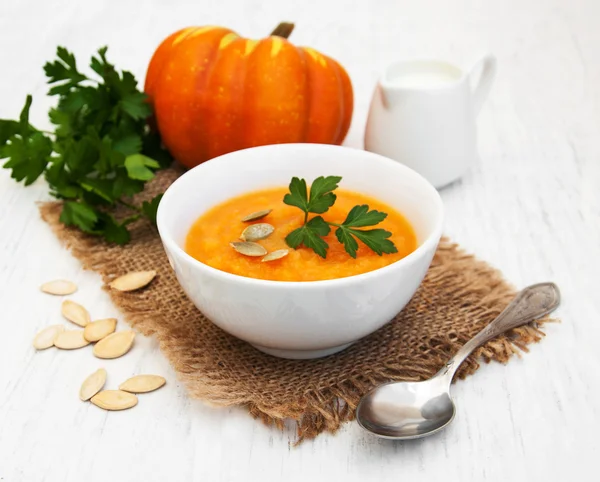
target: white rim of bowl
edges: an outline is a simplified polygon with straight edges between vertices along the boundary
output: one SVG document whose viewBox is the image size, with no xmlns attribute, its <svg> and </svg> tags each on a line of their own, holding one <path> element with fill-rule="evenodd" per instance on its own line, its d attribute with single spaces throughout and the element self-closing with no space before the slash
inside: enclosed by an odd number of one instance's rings
<svg viewBox="0 0 600 482">
<path fill-rule="evenodd" d="M 157 215 L 157 226 L 162 242 L 169 245 L 170 249 L 189 261 L 219 277 L 236 282 L 268 286 L 275 288 L 288 288 L 294 286 L 302 286 L 306 288 L 320 288 L 330 285 L 349 284 L 367 279 L 374 276 L 383 271 L 387 271 L 401 264 L 405 265 L 410 263 L 430 248 L 432 244 L 438 244 L 442 234 L 444 214 L 444 208 L 442 200 L 436 188 L 421 175 L 407 166 L 384 156 L 361 149 L 336 145 L 309 143 L 288 143 L 253 147 L 236 151 L 219 156 L 204 162 L 184 173 L 167 188 L 159 205 Z M 215 161 L 222 162 L 223 158 L 235 153 L 258 149 L 273 148 L 273 146 L 306 147 L 315 146 L 319 148 L 349 150 L 363 152 L 378 158 L 378 162 L 383 162 L 409 171 L 418 177 L 432 193 L 439 211 L 439 219 L 431 234 L 412 252 L 406 256 L 388 265 L 367 272 L 335 279 L 308 281 L 289 281 L 267 280 L 239 275 L 220 270 L 204 263 L 189 255 L 172 237 L 167 235 L 167 229 L 161 229 L 164 207 L 164 202 L 171 196 L 170 192 L 174 192 L 178 183 L 187 175 L 193 171 Z"/>
</svg>

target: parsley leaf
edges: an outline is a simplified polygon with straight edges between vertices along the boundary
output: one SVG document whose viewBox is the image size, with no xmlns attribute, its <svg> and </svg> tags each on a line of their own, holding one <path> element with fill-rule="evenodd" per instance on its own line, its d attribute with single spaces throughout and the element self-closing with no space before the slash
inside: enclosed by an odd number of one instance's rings
<svg viewBox="0 0 600 482">
<path fill-rule="evenodd" d="M 325 259 L 329 245 L 321 238 L 329 234 L 331 228 L 327 222 L 320 216 L 316 216 L 299 228 L 296 229 L 289 234 L 285 239 L 287 244 L 292 248 L 297 249 L 301 245 L 314 250 L 317 254 Z"/>
<path fill-rule="evenodd" d="M 286 238 L 286 243 L 295 250 L 302 245 L 312 250 L 325 259 L 329 245 L 323 238 L 329 234 L 332 226 L 337 227 L 335 234 L 339 242 L 344 245 L 345 250 L 352 258 L 356 258 L 359 240 L 380 256 L 385 253 L 393 253 L 397 252 L 395 245 L 388 239 L 392 234 L 388 231 L 381 229 L 361 230 L 357 228 L 377 225 L 387 217 L 386 213 L 375 210 L 369 210 L 369 205 L 359 205 L 352 208 L 343 223 L 339 224 L 325 221 L 320 215 L 307 222 L 308 213 L 312 212 L 320 214 L 326 212 L 336 202 L 336 196 L 333 192 L 337 187 L 342 178 L 338 176 L 320 176 L 313 181 L 310 191 L 310 197 L 307 197 L 306 180 L 293 177 L 289 187 L 290 192 L 284 196 L 284 203 L 293 206 L 298 207 L 305 213 L 304 224 L 290 233 Z"/>
<path fill-rule="evenodd" d="M 147 98 L 146 94 L 139 92 L 132 92 L 124 95 L 120 102 L 120 109 L 134 119 L 138 120 L 147 118 L 152 112 L 150 105 L 146 102 Z"/>
<path fill-rule="evenodd" d="M 358 248 L 358 242 L 353 238 L 357 238 L 380 256 L 384 253 L 396 253 L 397 250 L 393 242 L 388 239 L 392 234 L 384 229 L 360 230 L 354 228 L 360 227 L 364 227 L 377 225 L 387 217 L 386 213 L 380 212 L 375 210 L 369 211 L 369 205 L 360 205 L 352 208 L 343 223 L 338 226 L 335 233 L 339 242 L 343 244 L 346 250 L 351 257 L 356 258 L 356 252 Z"/>
<path fill-rule="evenodd" d="M 157 169 L 168 167 L 173 159 L 162 146 L 158 133 L 149 126 L 152 110 L 145 94 L 138 89 L 136 79 L 130 72 L 117 70 L 107 59 L 107 48 L 103 47 L 91 58 L 90 69 L 99 76 L 94 80 L 80 71 L 74 55 L 63 47 L 57 47 L 55 60 L 45 63 L 44 70 L 51 88 L 47 94 L 57 96 L 58 101 L 48 114 L 55 131 L 51 133 L 38 130 L 29 123 L 29 113 L 33 98 L 29 95 L 18 120 L 0 120 L 0 159 L 7 158 L 4 167 L 12 170 L 10 176 L 29 185 L 43 174 L 49 185 L 51 195 L 64 201 L 60 219 L 64 224 L 76 227 L 87 233 L 104 237 L 107 241 L 122 244 L 129 241 L 128 225 L 143 216 L 154 223 L 160 196 L 139 206 L 132 203 L 129 197 L 141 192 L 146 182 L 153 178 Z"/>
<path fill-rule="evenodd" d="M 164 194 L 160 194 L 156 196 L 151 200 L 142 203 L 142 210 L 145 216 L 156 226 L 156 219 L 158 207 L 163 195 Z"/>
<path fill-rule="evenodd" d="M 288 205 L 298 207 L 308 214 L 308 202 L 307 187 L 305 179 L 300 179 L 296 177 L 293 177 L 289 185 L 289 193 L 284 196 L 283 202 Z"/>
<path fill-rule="evenodd" d="M 23 181 L 26 186 L 31 184 L 36 181 L 46 168 L 49 161 L 49 157 L 52 151 L 52 143 L 50 139 L 38 131 L 27 137 L 15 136 L 11 137 L 8 144 L 2 149 L 2 157 L 8 157 L 9 159 L 2 167 L 12 169 L 11 176 L 18 181 Z"/>
<path fill-rule="evenodd" d="M 310 197 L 308 203 L 308 210 L 309 212 L 321 214 L 326 212 L 335 202 L 336 196 L 332 191 L 338 188 L 338 184 L 342 178 L 338 176 L 332 176 L 324 177 L 322 176 L 315 179 L 311 185 L 310 192 Z"/>
<path fill-rule="evenodd" d="M 27 96 L 25 105 L 21 112 L 19 121 L 0 121 L 0 158 L 9 158 L 2 167 L 12 169 L 11 177 L 19 181 L 24 181 L 24 185 L 29 185 L 36 181 L 46 168 L 49 162 L 52 151 L 52 141 L 42 133 L 34 130 L 29 124 L 29 112 L 33 97 Z"/>
<path fill-rule="evenodd" d="M 28 95 L 24 106 L 20 114 L 19 119 L 19 132 L 22 136 L 26 136 L 29 131 L 29 114 L 32 103 L 32 96 Z"/>
<path fill-rule="evenodd" d="M 315 179 L 312 184 L 310 190 L 310 198 L 308 195 L 306 181 L 296 177 L 292 178 L 289 188 L 290 193 L 284 196 L 284 203 L 293 206 L 298 207 L 305 212 L 305 223 L 309 213 L 321 214 L 327 211 L 335 202 L 336 196 L 332 191 L 336 189 L 341 179 L 339 176 L 332 176 L 324 177 L 322 176 Z"/>
<path fill-rule="evenodd" d="M 73 54 L 69 52 L 63 47 L 58 46 L 56 55 L 59 58 L 53 62 L 49 62 L 44 65 L 44 70 L 50 84 L 61 83 L 53 87 L 49 90 L 48 95 L 63 95 L 68 93 L 71 89 L 75 87 L 81 82 L 88 78 L 78 71 L 75 58 Z"/>
<path fill-rule="evenodd" d="M 130 240 L 130 234 L 126 227 L 129 222 L 118 223 L 113 216 L 105 213 L 100 213 L 100 222 L 104 238 L 108 241 L 121 245 L 128 243 Z M 138 216 L 134 216 L 134 220 L 140 217 Z"/>
<path fill-rule="evenodd" d="M 338 231 L 342 230 L 346 230 L 361 241 L 380 256 L 385 253 L 388 254 L 397 253 L 397 249 L 393 243 L 393 242 L 388 239 L 392 233 L 383 229 L 362 230 L 352 229 L 348 229 L 343 225 L 336 230 L 336 236 L 338 235 Z M 346 244 L 344 243 L 347 251 L 349 252 Z M 355 258 L 356 255 L 350 255 Z"/>
<path fill-rule="evenodd" d="M 60 218 L 61 222 L 68 226 L 76 226 L 85 232 L 93 233 L 97 222 L 98 222 L 98 214 L 96 210 L 90 206 L 84 203 L 73 201 L 66 201 L 63 206 Z"/>
<path fill-rule="evenodd" d="M 136 180 L 147 181 L 154 177 L 154 173 L 150 168 L 158 169 L 160 166 L 158 162 L 148 157 L 141 154 L 132 154 L 125 159 L 125 165 L 129 177 Z"/>
<path fill-rule="evenodd" d="M 4 146 L 11 137 L 20 132 L 21 126 L 19 122 L 12 120 L 8 120 L 0 119 L 0 150 Z"/>
<path fill-rule="evenodd" d="M 369 211 L 369 205 L 360 205 L 352 208 L 345 220 L 342 224 L 347 227 L 360 227 L 373 226 L 380 223 L 387 217 L 387 213 L 380 212 L 375 210 Z"/>
<path fill-rule="evenodd" d="M 128 133 L 122 137 L 115 139 L 112 145 L 112 149 L 121 153 L 126 156 L 132 155 L 140 152 L 142 145 L 142 140 L 139 135 L 132 133 Z"/>
</svg>

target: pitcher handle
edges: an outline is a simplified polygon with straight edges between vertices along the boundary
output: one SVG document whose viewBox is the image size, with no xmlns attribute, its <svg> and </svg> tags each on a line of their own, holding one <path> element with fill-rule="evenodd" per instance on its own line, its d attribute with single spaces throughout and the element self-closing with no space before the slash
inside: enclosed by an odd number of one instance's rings
<svg viewBox="0 0 600 482">
<path fill-rule="evenodd" d="M 477 81 L 473 89 L 473 103 L 475 115 L 478 114 L 490 90 L 496 74 L 496 59 L 494 55 L 490 54 L 484 56 L 476 62 L 475 62 L 470 71 L 469 76 L 472 86 L 477 73 L 480 71 L 479 79 Z"/>
</svg>

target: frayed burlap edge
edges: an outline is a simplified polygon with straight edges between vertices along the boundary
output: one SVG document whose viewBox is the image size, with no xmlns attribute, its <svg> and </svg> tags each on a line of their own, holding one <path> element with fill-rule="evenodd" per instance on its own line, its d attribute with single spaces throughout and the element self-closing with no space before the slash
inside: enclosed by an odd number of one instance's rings
<svg viewBox="0 0 600 482">
<path fill-rule="evenodd" d="M 420 380 L 432 376 L 455 350 L 467 341 L 468 337 L 441 339 L 441 355 L 422 363 L 418 369 L 391 361 L 379 367 L 347 376 L 335 385 L 306 391 L 293 403 L 286 401 L 280 404 L 273 403 L 263 404 L 248 397 L 246 393 L 232 392 L 229 387 L 197 370 L 193 365 L 183 362 L 187 357 L 168 328 L 164 328 L 153 309 L 144 301 L 113 290 L 107 290 L 113 301 L 123 312 L 127 321 L 144 335 L 155 335 L 161 350 L 173 366 L 179 378 L 186 386 L 191 396 L 220 406 L 244 406 L 253 417 L 283 430 L 285 420 L 292 420 L 296 423 L 298 438 L 296 443 L 312 438 L 325 431 L 335 433 L 344 422 L 353 421 L 355 409 L 362 395 L 376 385 L 393 380 Z M 457 245 L 442 238 L 436 257 L 453 252 L 454 271 L 463 269 L 474 270 L 473 281 L 467 286 L 456 285 L 450 270 L 431 268 L 428 277 L 441 285 L 451 286 L 455 296 L 481 296 L 485 301 L 484 305 L 493 307 L 480 314 L 489 317 L 496 316 L 511 300 L 515 292 L 506 282 L 499 271 L 491 269 L 487 264 L 460 250 Z M 107 284 L 116 272 L 105 250 L 96 249 L 101 242 L 96 238 L 78 233 L 59 222 L 61 204 L 54 202 L 40 204 L 41 217 L 49 224 L 58 238 L 81 262 L 84 268 L 99 272 Z M 538 341 L 545 335 L 540 329 L 541 324 L 554 320 L 546 318 L 526 326 L 513 330 L 479 347 L 460 368 L 457 377 L 463 379 L 477 370 L 480 365 L 478 359 L 488 363 L 492 360 L 505 363 L 515 355 L 520 356 L 520 351 L 528 351 L 527 345 Z M 477 283 L 477 270 L 481 271 L 482 281 Z"/>
</svg>

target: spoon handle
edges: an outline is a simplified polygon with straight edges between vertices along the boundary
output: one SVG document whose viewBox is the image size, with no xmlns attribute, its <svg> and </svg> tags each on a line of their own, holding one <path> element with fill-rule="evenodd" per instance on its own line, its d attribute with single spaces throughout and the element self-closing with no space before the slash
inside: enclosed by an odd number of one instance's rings
<svg viewBox="0 0 600 482">
<path fill-rule="evenodd" d="M 518 327 L 533 321 L 553 311 L 560 304 L 560 293 L 558 287 L 553 283 L 547 282 L 530 286 L 519 292 L 513 301 L 489 324 L 462 347 L 446 364 L 436 375 L 447 376 L 451 379 L 460 365 L 471 353 L 475 349 L 484 343 L 508 330 Z"/>
</svg>

